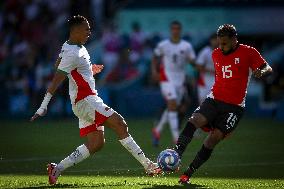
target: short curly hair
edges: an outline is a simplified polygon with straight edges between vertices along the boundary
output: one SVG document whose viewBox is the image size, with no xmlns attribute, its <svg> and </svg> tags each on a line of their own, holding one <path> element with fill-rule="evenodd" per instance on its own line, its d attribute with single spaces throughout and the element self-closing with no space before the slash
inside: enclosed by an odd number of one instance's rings
<svg viewBox="0 0 284 189">
<path fill-rule="evenodd" d="M 230 37 L 234 37 L 237 36 L 237 31 L 234 25 L 229 24 L 225 24 L 220 26 L 219 27 L 217 31 L 217 36 L 220 37 L 226 36 Z"/>
<path fill-rule="evenodd" d="M 70 30 L 75 26 L 81 24 L 83 22 L 87 22 L 87 19 L 83 16 L 79 15 L 75 15 L 77 16 L 72 16 L 72 17 L 68 19 L 67 24 L 68 22 L 68 26 Z"/>
<path fill-rule="evenodd" d="M 170 23 L 170 27 L 171 27 L 175 25 L 179 26 L 181 29 L 182 27 L 181 21 L 180 23 L 178 20 L 175 20 Z"/>
</svg>

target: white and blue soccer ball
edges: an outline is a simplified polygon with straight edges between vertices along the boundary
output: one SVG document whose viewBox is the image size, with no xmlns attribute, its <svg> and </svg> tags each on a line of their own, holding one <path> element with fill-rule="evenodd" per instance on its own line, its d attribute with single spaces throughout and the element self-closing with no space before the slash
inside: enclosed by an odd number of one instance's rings
<svg viewBox="0 0 284 189">
<path fill-rule="evenodd" d="M 159 154 L 157 161 L 158 164 L 161 169 L 166 172 L 170 172 L 175 171 L 179 168 L 180 164 L 181 161 L 177 152 L 171 149 L 167 149 L 163 151 Z"/>
</svg>

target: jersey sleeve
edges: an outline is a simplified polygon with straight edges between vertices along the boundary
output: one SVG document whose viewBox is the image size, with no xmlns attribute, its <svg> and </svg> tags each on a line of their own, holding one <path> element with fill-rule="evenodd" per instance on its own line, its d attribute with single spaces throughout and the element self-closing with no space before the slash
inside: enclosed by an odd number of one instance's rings
<svg viewBox="0 0 284 189">
<path fill-rule="evenodd" d="M 214 68 L 215 67 L 216 57 L 216 50 L 213 50 L 211 57 L 214 64 Z"/>
<path fill-rule="evenodd" d="M 62 57 L 62 53 L 63 55 L 64 50 L 61 50 L 58 56 L 61 60 Z"/>
<path fill-rule="evenodd" d="M 191 44 L 189 44 L 186 51 L 187 57 L 188 57 L 192 60 L 193 60 L 197 57 L 196 56 L 195 52 Z"/>
<path fill-rule="evenodd" d="M 71 53 L 64 53 L 66 52 L 62 53 L 58 56 L 62 59 L 61 60 L 59 64 L 57 69 L 59 69 L 57 70 L 66 74 L 66 75 L 70 74 L 72 70 L 73 70 L 77 67 L 76 63 L 77 63 L 75 54 Z"/>
<path fill-rule="evenodd" d="M 154 50 L 154 55 L 157 56 L 162 56 L 163 54 L 163 45 L 162 44 L 164 43 L 160 42 Z"/>
<path fill-rule="evenodd" d="M 206 61 L 206 49 L 202 49 L 198 55 L 196 60 L 196 64 L 198 65 L 202 65 L 201 66 L 205 65 Z"/>
<path fill-rule="evenodd" d="M 259 68 L 268 62 L 265 61 L 265 60 L 255 48 L 250 48 L 250 67 L 253 71 Z"/>
</svg>

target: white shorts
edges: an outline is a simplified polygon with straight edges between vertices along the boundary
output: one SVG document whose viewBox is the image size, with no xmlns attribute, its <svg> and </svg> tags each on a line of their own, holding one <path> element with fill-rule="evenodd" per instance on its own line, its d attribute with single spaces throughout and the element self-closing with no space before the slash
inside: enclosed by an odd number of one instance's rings
<svg viewBox="0 0 284 189">
<path fill-rule="evenodd" d="M 184 98 L 185 93 L 185 89 L 184 85 L 175 85 L 175 84 L 171 82 L 165 81 L 166 82 L 161 82 L 160 85 L 161 90 L 163 97 L 167 100 L 171 100 L 176 99 L 177 104 L 179 105 L 181 103 L 183 96 Z"/>
<path fill-rule="evenodd" d="M 207 96 L 210 92 L 211 91 L 211 87 L 202 86 L 198 86 L 198 96 L 200 105 L 204 100 L 205 100 Z"/>
<path fill-rule="evenodd" d="M 86 136 L 89 133 L 98 130 L 104 131 L 104 126 L 102 125 L 115 111 L 111 108 L 104 104 L 102 99 L 99 97 L 94 95 L 90 95 L 74 104 L 72 104 L 72 107 L 74 114 L 78 117 L 79 121 L 80 135 L 82 137 Z"/>
</svg>

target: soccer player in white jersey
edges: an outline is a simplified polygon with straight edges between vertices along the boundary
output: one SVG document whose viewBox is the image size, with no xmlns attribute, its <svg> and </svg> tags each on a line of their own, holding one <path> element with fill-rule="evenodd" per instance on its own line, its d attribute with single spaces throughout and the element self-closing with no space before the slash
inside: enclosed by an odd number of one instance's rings
<svg viewBox="0 0 284 189">
<path fill-rule="evenodd" d="M 149 160 L 128 132 L 127 124 L 122 116 L 106 105 L 105 105 L 95 89 L 95 80 L 93 75 L 100 72 L 103 68 L 102 65 L 92 65 L 90 61 L 90 57 L 84 45 L 88 39 L 91 33 L 89 24 L 86 18 L 79 15 L 71 17 L 68 21 L 69 27 L 70 28 L 69 39 L 63 44 L 61 52 L 56 62 L 56 66 L 57 70 L 40 107 L 30 121 L 32 121 L 39 117 L 45 115 L 47 111 L 47 106 L 51 98 L 60 84 L 68 77 L 69 81 L 69 91 L 73 112 L 79 119 L 80 137 L 86 137 L 86 143 L 79 146 L 68 156 L 58 164 L 52 163 L 48 164 L 49 184 L 55 184 L 60 174 L 68 168 L 82 161 L 102 148 L 105 142 L 104 135 L 104 125 L 114 130 L 118 137 L 120 142 L 143 166 L 148 175 L 158 174 L 160 170 L 156 164 Z"/>
<path fill-rule="evenodd" d="M 170 29 L 171 35 L 170 39 L 167 39 L 160 42 L 154 50 L 154 56 L 152 60 L 152 74 L 155 80 L 159 80 L 162 94 L 166 101 L 167 107 L 164 111 L 158 124 L 154 127 L 152 131 L 153 137 L 153 143 L 156 147 L 158 145 L 161 131 L 164 125 L 168 122 L 172 133 L 174 144 L 177 140 L 179 135 L 179 130 L 178 109 L 185 92 L 184 84 L 186 75 L 185 67 L 187 63 L 194 63 L 196 56 L 193 48 L 191 44 L 186 41 L 181 39 L 182 26 L 180 22 L 174 20 L 170 25 Z"/>
<path fill-rule="evenodd" d="M 198 91 L 199 103 L 200 105 L 210 92 L 215 80 L 215 73 L 214 64 L 212 58 L 212 51 L 216 48 L 218 47 L 217 36 L 215 33 L 210 36 L 210 44 L 204 47 L 199 53 L 196 60 L 196 64 L 199 69 L 200 73 L 200 82 L 198 82 Z"/>
</svg>

